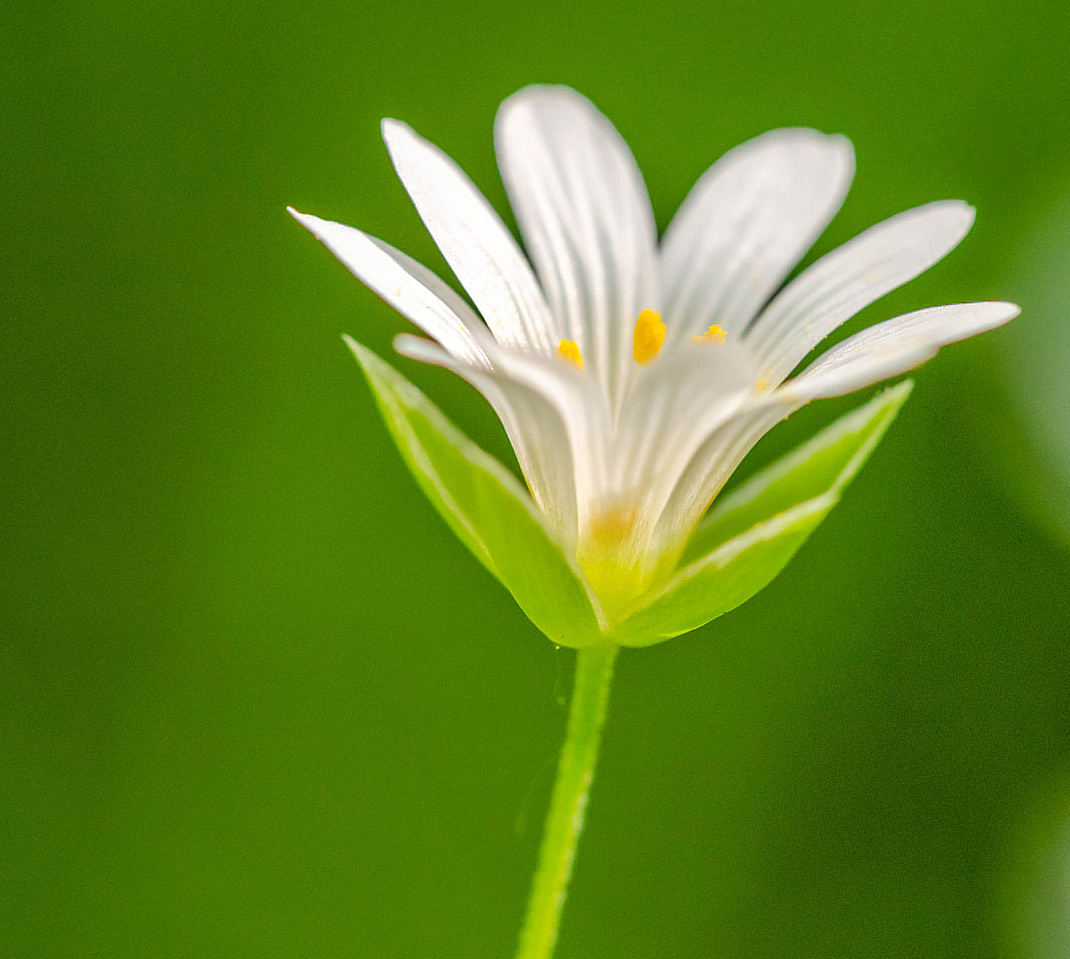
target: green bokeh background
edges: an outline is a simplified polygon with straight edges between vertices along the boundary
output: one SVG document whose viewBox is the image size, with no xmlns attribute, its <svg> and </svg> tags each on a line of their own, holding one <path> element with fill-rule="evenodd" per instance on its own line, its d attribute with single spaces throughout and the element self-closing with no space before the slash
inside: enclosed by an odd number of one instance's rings
<svg viewBox="0 0 1070 959">
<path fill-rule="evenodd" d="M 560 942 L 558 959 L 1057 956 L 1028 905 L 1043 885 L 1070 772 L 1070 558 L 1017 491 L 1032 472 L 1011 401 L 1030 376 L 999 357 L 1044 348 L 1040 330 L 1070 317 L 1028 290 L 1059 284 L 1033 275 L 1027 237 L 1070 180 L 1070 15 L 1064 2 L 730 3 L 357 4 L 69 3 L 7 5 L 0 14 L 0 165 L 4 169 L 0 655 L 0 955 L 14 958 L 508 957 L 513 950 L 562 729 L 573 654 L 553 649 L 451 536 L 406 475 L 338 334 L 349 332 L 383 355 L 404 324 L 283 213 L 286 204 L 357 225 L 445 271 L 394 176 L 377 134 L 380 116 L 399 116 L 445 148 L 504 211 L 489 138 L 496 103 L 529 81 L 569 82 L 611 115 L 640 159 L 662 227 L 697 176 L 726 148 L 776 125 L 810 125 L 852 137 L 860 163 L 855 188 L 817 253 L 897 211 L 935 198 L 964 197 L 980 209 L 975 231 L 951 258 L 850 325 L 935 303 L 1021 296 L 1025 314 L 1012 327 L 947 351 L 920 372 L 914 397 L 840 507 L 769 590 L 712 626 L 653 649 L 622 653 L 602 759 Z M 493 417 L 462 383 L 405 361 L 400 366 L 492 453 L 510 457 Z M 752 462 L 769 459 L 860 399 L 809 408 L 763 442 Z"/>
</svg>

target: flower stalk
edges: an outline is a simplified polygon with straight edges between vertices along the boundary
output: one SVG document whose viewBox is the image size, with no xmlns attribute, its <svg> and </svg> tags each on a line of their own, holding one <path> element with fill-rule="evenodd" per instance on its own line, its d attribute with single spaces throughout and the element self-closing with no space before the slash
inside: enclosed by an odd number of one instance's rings
<svg viewBox="0 0 1070 959">
<path fill-rule="evenodd" d="M 558 765 L 557 776 L 546 820 L 538 862 L 516 959 L 550 959 L 555 944 L 579 838 L 581 834 L 605 719 L 612 673 L 619 647 L 613 643 L 578 649 L 574 686 L 565 739 Z"/>
</svg>

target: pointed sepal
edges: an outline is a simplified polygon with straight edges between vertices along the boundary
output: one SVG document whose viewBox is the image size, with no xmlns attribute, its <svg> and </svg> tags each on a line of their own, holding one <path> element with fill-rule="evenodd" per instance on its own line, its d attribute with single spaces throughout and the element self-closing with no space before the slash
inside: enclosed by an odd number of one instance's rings
<svg viewBox="0 0 1070 959">
<path fill-rule="evenodd" d="M 547 528 L 538 509 L 512 473 L 461 433 L 428 398 L 392 367 L 358 343 L 346 337 L 368 381 L 380 411 L 403 458 L 423 492 L 457 536 L 510 593 L 535 626 L 556 644 L 577 648 L 607 642 L 600 623 L 601 614 L 583 578 Z"/>
<path fill-rule="evenodd" d="M 909 380 L 884 392 L 860 408 L 844 416 L 796 450 L 765 469 L 718 502 L 696 531 L 683 555 L 680 569 L 665 586 L 640 599 L 635 610 L 614 631 L 614 640 L 628 646 L 648 646 L 697 628 L 742 604 L 767 585 L 778 574 L 833 507 L 884 434 L 908 396 L 913 384 Z"/>
</svg>

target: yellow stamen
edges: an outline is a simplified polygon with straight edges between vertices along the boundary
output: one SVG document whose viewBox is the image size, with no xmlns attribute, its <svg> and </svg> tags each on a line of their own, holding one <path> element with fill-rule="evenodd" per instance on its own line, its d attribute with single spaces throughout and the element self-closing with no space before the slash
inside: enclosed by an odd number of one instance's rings
<svg viewBox="0 0 1070 959">
<path fill-rule="evenodd" d="M 642 310 L 636 322 L 633 335 L 633 360 L 639 364 L 644 364 L 655 358 L 661 350 L 666 334 L 666 325 L 662 322 L 659 314 L 651 310 Z"/>
<path fill-rule="evenodd" d="M 710 326 L 706 332 L 700 335 L 695 335 L 691 336 L 692 342 L 714 342 L 721 343 L 725 342 L 727 336 L 727 332 L 722 326 L 714 324 Z"/>
<path fill-rule="evenodd" d="M 581 371 L 584 367 L 584 362 L 578 346 L 576 342 L 571 340 L 561 340 L 558 347 L 557 352 L 558 358 L 569 362 L 575 365 Z"/>
<path fill-rule="evenodd" d="M 760 393 L 766 390 L 767 386 L 765 378 L 759 378 L 757 382 L 755 387 L 756 391 Z"/>
</svg>

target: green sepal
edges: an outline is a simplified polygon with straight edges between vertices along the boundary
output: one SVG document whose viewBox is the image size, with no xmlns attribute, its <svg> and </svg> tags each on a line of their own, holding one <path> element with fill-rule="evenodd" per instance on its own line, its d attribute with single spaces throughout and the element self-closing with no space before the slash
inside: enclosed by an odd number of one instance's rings
<svg viewBox="0 0 1070 959">
<path fill-rule="evenodd" d="M 461 541 L 508 590 L 534 625 L 556 644 L 578 648 L 607 642 L 600 625 L 600 612 L 582 576 L 543 523 L 540 512 L 514 475 L 460 432 L 431 401 L 397 371 L 365 347 L 346 337 L 369 383 L 379 409 L 404 460 L 425 495 Z"/>
<path fill-rule="evenodd" d="M 793 452 L 762 471 L 717 503 L 696 531 L 682 556 L 681 567 L 667 585 L 640 600 L 638 607 L 614 632 L 614 640 L 626 646 L 648 646 L 697 628 L 742 604 L 769 583 L 782 569 L 837 502 L 845 486 L 852 480 L 886 431 L 912 389 L 912 382 L 905 381 L 840 419 Z"/>
</svg>

